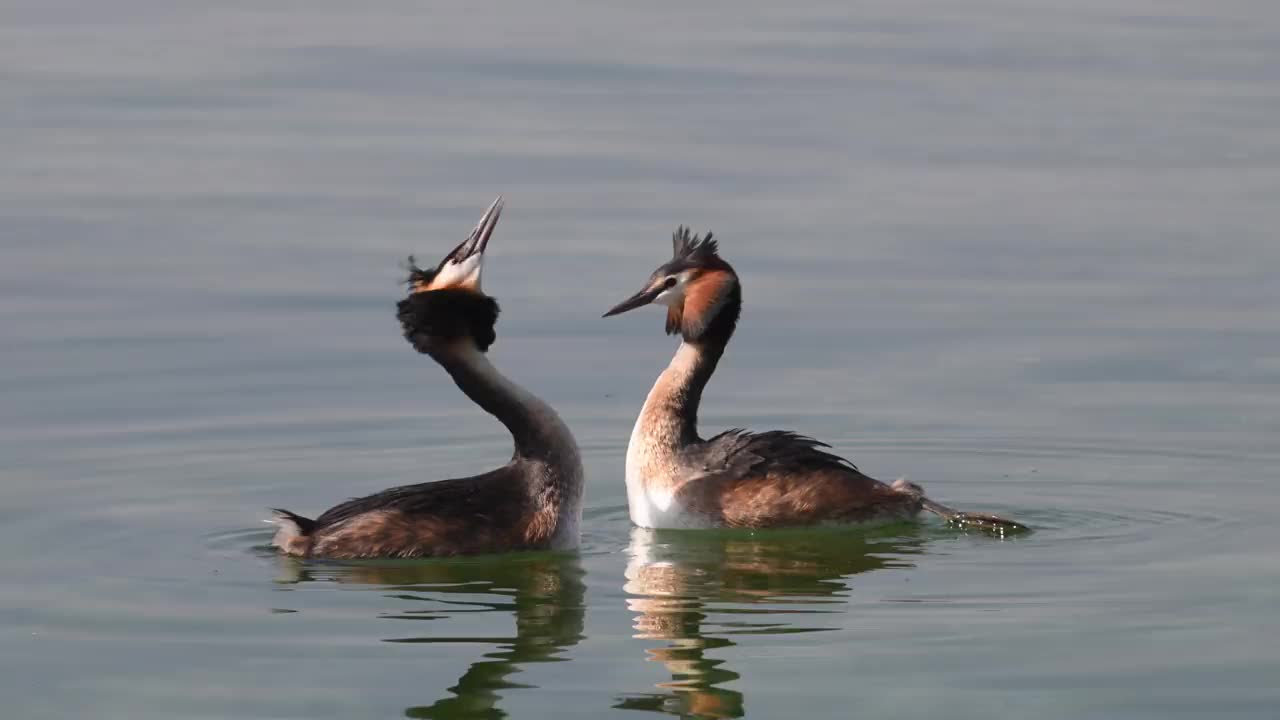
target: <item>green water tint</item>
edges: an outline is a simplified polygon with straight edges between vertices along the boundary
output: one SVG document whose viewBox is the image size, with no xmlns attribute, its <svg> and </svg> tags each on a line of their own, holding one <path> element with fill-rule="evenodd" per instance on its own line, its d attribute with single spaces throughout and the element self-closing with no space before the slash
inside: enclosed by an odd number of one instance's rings
<svg viewBox="0 0 1280 720">
<path fill-rule="evenodd" d="M 713 657 L 713 651 L 734 647 L 736 636 L 817 633 L 838 630 L 840 623 L 825 616 L 841 611 L 853 577 L 875 569 L 912 566 L 905 558 L 920 552 L 926 538 L 912 526 L 892 526 L 866 532 L 853 530 L 703 531 L 661 531 L 633 528 L 626 575 L 627 607 L 634 612 L 633 638 L 664 643 L 646 649 L 646 660 L 664 665 L 671 680 L 657 684 L 658 692 L 621 695 L 615 708 L 669 713 L 680 717 L 728 718 L 744 716 L 745 693 L 721 686 L 740 677 L 726 660 Z"/>
<path fill-rule="evenodd" d="M 702 717 L 1105 720 L 1274 717 L 1280 705 L 1275 467 L 1280 463 L 1280 283 L 1279 125 L 1276 121 L 1277 11 L 1265 3 L 942 3 L 744 2 L 728 14 L 688 3 L 656 11 L 641 4 L 435 4 L 427 16 L 398 3 L 207 3 L 198 14 L 122 0 L 110 3 L 17 2 L 5 20 L 5 90 L 22 112 L 0 113 L 8 172 L 0 174 L 4 304 L 0 461 L 0 687 L 7 718 L 277 718 L 502 717 L 602 720 L 650 711 Z M 340 500 L 410 483 L 473 475 L 510 457 L 511 439 L 436 367 L 406 346 L 393 318 L 402 256 L 451 248 L 497 192 L 510 201 L 484 284 L 503 306 L 492 362 L 557 409 L 577 437 L 587 476 L 581 552 L 402 566 L 291 563 L 255 549 L 271 540 L 265 508 L 282 505 L 313 516 Z M 1034 529 L 1013 535 L 933 520 L 860 532 L 660 533 L 633 542 L 623 471 L 636 413 L 673 348 L 660 313 L 596 320 L 666 249 L 677 223 L 715 233 L 744 283 L 743 322 L 707 391 L 700 419 L 707 433 L 738 426 L 812 433 L 875 477 L 907 476 L 961 510 L 990 510 Z"/>
<path fill-rule="evenodd" d="M 645 661 L 662 664 L 671 677 L 650 691 L 619 694 L 612 707 L 708 718 L 739 717 L 745 713 L 744 692 L 722 686 L 741 676 L 713 651 L 736 647 L 735 637 L 819 633 L 840 629 L 840 614 L 854 576 L 874 570 L 911 567 L 910 556 L 920 553 L 929 536 L 927 529 L 905 523 L 868 530 L 844 529 L 753 531 L 659 531 L 632 529 L 624 586 L 633 639 L 661 642 L 643 649 Z M 404 710 L 407 718 L 501 718 L 504 691 L 535 688 L 512 679 L 532 664 L 569 661 L 565 652 L 585 639 L 586 589 L 581 558 L 575 554 L 516 554 L 448 560 L 331 563 L 280 557 L 277 582 L 284 587 L 318 583 L 369 587 L 391 599 L 428 606 L 380 613 L 382 619 L 428 621 L 475 613 L 510 613 L 516 623 L 514 636 L 444 636 L 410 633 L 383 638 L 383 642 L 432 646 L 493 646 L 463 672 L 444 698 Z M 274 613 L 295 611 L 276 607 Z"/>
<path fill-rule="evenodd" d="M 497 648 L 475 660 L 448 690 L 452 694 L 427 705 L 406 708 L 404 716 L 414 718 L 498 718 L 508 716 L 499 706 L 504 690 L 535 687 L 510 680 L 528 664 L 563 662 L 562 652 L 583 639 L 586 588 L 579 558 L 572 554 L 520 554 L 441 561 L 374 561 L 340 564 L 312 563 L 281 557 L 281 575 L 276 582 L 292 584 L 326 581 L 342 584 L 375 586 L 389 598 L 428 605 L 429 609 L 409 609 L 381 614 L 380 618 L 400 620 L 438 620 L 465 613 L 511 613 L 516 621 L 514 636 L 440 636 L 420 634 L 406 634 L 382 639 L 390 643 L 469 647 L 491 645 Z M 504 600 L 478 600 L 476 596 L 496 596 Z"/>
<path fill-rule="evenodd" d="M 963 512 L 954 517 L 948 518 L 944 521 L 948 526 L 965 531 L 977 531 L 1000 537 L 1008 537 L 1027 534 L 1032 532 L 1032 528 L 1024 524 L 1000 516 L 980 513 Z"/>
<path fill-rule="evenodd" d="M 643 661 L 662 665 L 670 678 L 654 684 L 654 691 L 617 694 L 611 707 L 697 718 L 734 718 L 746 715 L 747 692 L 727 686 L 742 678 L 731 661 L 717 656 L 730 653 L 743 637 L 795 635 L 838 631 L 858 576 L 875 570 L 911 568 L 930 543 L 955 538 L 954 528 L 996 538 L 1029 533 L 1031 528 L 996 515 L 958 512 L 953 520 L 940 522 L 926 516 L 919 521 L 863 526 L 761 530 L 631 530 L 623 586 L 632 639 L 644 641 Z M 449 696 L 404 710 L 406 718 L 501 718 L 509 715 L 502 705 L 506 691 L 537 689 L 536 685 L 518 682 L 513 678 L 534 664 L 571 661 L 570 650 L 586 638 L 587 589 L 583 559 L 578 554 L 536 553 L 435 560 L 308 561 L 278 556 L 266 545 L 255 545 L 254 553 L 273 557 L 280 570 L 276 582 L 283 586 L 328 583 L 373 589 L 390 599 L 428 606 L 379 613 L 381 619 L 429 621 L 480 613 L 510 614 L 516 625 L 511 636 L 406 634 L 383 638 L 381 642 L 438 647 L 494 646 L 471 663 L 448 690 Z"/>
</svg>

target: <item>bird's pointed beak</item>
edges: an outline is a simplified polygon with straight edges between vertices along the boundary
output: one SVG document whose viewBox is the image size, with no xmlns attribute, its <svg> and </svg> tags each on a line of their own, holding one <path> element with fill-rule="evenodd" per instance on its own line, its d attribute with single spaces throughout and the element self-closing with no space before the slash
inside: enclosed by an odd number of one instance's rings
<svg viewBox="0 0 1280 720">
<path fill-rule="evenodd" d="M 464 259 L 473 255 L 483 254 L 503 209 L 503 198 L 500 194 L 491 204 L 485 212 L 470 236 L 458 248 L 451 257 L 460 251 L 464 254 L 457 259 Z"/>
<path fill-rule="evenodd" d="M 659 284 L 645 288 L 617 305 L 602 315 L 602 317 L 608 317 L 620 314 L 652 303 L 662 291 L 663 287 Z"/>
<path fill-rule="evenodd" d="M 480 284 L 483 265 L 483 256 L 503 209 L 503 198 L 499 195 L 484 213 L 470 236 L 449 253 L 441 263 L 426 290 L 435 290 L 447 288 L 461 288 L 481 292 Z"/>
</svg>

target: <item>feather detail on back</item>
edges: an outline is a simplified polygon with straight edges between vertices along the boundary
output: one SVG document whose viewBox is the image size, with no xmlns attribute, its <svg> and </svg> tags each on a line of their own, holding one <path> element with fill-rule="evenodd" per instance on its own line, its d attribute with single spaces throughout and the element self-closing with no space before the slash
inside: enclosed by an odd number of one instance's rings
<svg viewBox="0 0 1280 720">
<path fill-rule="evenodd" d="M 774 472 L 795 473 L 808 473 L 822 470 L 857 471 L 856 466 L 849 461 L 825 450 L 829 445 L 809 437 L 788 431 L 749 432 L 743 429 L 731 429 L 702 442 L 691 445 L 683 450 L 682 454 L 685 465 L 692 470 L 700 470 L 703 475 L 726 475 L 737 477 Z"/>
</svg>

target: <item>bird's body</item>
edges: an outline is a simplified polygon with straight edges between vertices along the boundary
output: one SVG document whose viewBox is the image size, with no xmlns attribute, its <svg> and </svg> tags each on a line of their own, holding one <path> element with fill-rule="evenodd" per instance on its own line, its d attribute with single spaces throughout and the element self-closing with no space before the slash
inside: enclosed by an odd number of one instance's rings
<svg viewBox="0 0 1280 720">
<path fill-rule="evenodd" d="M 735 428 L 704 440 L 696 432 L 696 404 L 691 391 L 706 382 L 714 368 L 716 349 L 697 343 L 682 342 L 672 361 L 651 390 L 632 431 L 626 458 L 626 477 L 631 518 L 637 526 L 655 528 L 775 527 L 907 518 L 922 507 L 919 490 L 904 484 L 896 488 L 863 475 L 850 462 L 825 450 L 825 444 L 788 431 L 751 432 Z"/>
<path fill-rule="evenodd" d="M 420 351 L 438 362 L 472 401 L 501 421 L 511 433 L 516 447 L 511 460 L 502 467 L 477 476 L 401 486 L 339 504 L 312 520 L 285 510 L 275 510 L 277 531 L 273 544 L 288 554 L 305 557 L 348 558 L 449 556 L 576 547 L 579 539 L 583 474 L 578 449 L 570 431 L 551 407 L 505 377 L 490 362 L 484 353 L 493 341 L 498 304 L 478 291 L 482 255 L 502 206 L 496 200 L 470 238 L 446 257 L 435 271 L 413 270 L 411 295 L 399 303 L 399 316 L 406 338 Z"/>
<path fill-rule="evenodd" d="M 311 521 L 284 511 L 278 511 L 286 520 L 307 530 L 303 534 L 282 527 L 276 543 L 286 553 L 302 556 L 334 558 L 424 557 L 501 553 L 517 550 L 556 550 L 577 547 L 578 517 L 559 518 L 553 509 L 556 503 L 512 493 L 530 476 L 549 475 L 546 469 L 519 458 L 504 467 L 476 476 L 396 487 L 337 505 Z"/>
<path fill-rule="evenodd" d="M 652 302 L 668 306 L 667 331 L 683 339 L 672 360 L 649 393 L 628 442 L 625 474 L 631 519 L 637 526 L 653 528 L 696 528 L 729 527 L 764 528 L 875 521 L 908 518 L 925 509 L 956 522 L 996 526 L 1014 525 L 996 516 L 958 512 L 927 499 L 919 487 L 902 479 L 888 485 L 868 476 L 812 438 L 786 431 L 750 432 L 736 428 L 704 440 L 698 433 L 697 416 L 702 394 L 735 330 L 742 304 L 741 287 L 735 271 L 719 255 L 715 241 L 697 238 L 681 227 L 674 236 L 674 258 L 654 272 L 644 289 L 606 314 L 611 316 Z"/>
</svg>

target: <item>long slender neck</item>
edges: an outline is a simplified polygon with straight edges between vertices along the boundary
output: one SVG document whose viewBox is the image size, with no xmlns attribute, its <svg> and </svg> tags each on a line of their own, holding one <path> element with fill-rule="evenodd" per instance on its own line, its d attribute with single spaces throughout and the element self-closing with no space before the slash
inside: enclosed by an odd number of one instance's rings
<svg viewBox="0 0 1280 720">
<path fill-rule="evenodd" d="M 689 322 L 687 315 L 682 324 L 683 340 L 671 362 L 650 391 L 636 429 L 649 435 L 656 445 L 681 447 L 698 441 L 697 416 L 703 391 L 714 372 L 736 327 L 740 315 L 742 300 L 740 287 L 734 280 L 716 314 L 704 326 Z M 698 327 L 697 335 L 692 337 L 690 327 Z"/>
<path fill-rule="evenodd" d="M 462 391 L 475 403 L 503 423 L 513 437 L 516 457 L 545 460 L 571 474 L 575 472 L 580 475 L 580 462 L 575 442 L 566 425 L 549 405 L 503 376 L 471 342 L 464 340 L 431 352 L 432 357 L 448 372 Z"/>
<path fill-rule="evenodd" d="M 697 430 L 698 412 L 703 391 L 714 372 L 725 349 L 725 345 L 686 341 L 681 343 L 670 363 L 660 376 L 647 397 L 641 415 L 641 424 L 649 438 L 674 449 L 696 442 L 700 439 Z"/>
<path fill-rule="evenodd" d="M 669 365 L 660 376 L 649 393 L 631 434 L 626 457 L 626 481 L 630 514 L 633 523 L 641 527 L 665 527 L 664 515 L 670 508 L 674 492 L 689 476 L 681 460 L 681 449 L 700 440 L 697 429 L 698 413 L 703 391 L 714 372 L 736 325 L 740 304 L 740 295 L 735 292 L 729 302 L 705 329 L 694 338 L 686 334 Z"/>
</svg>

